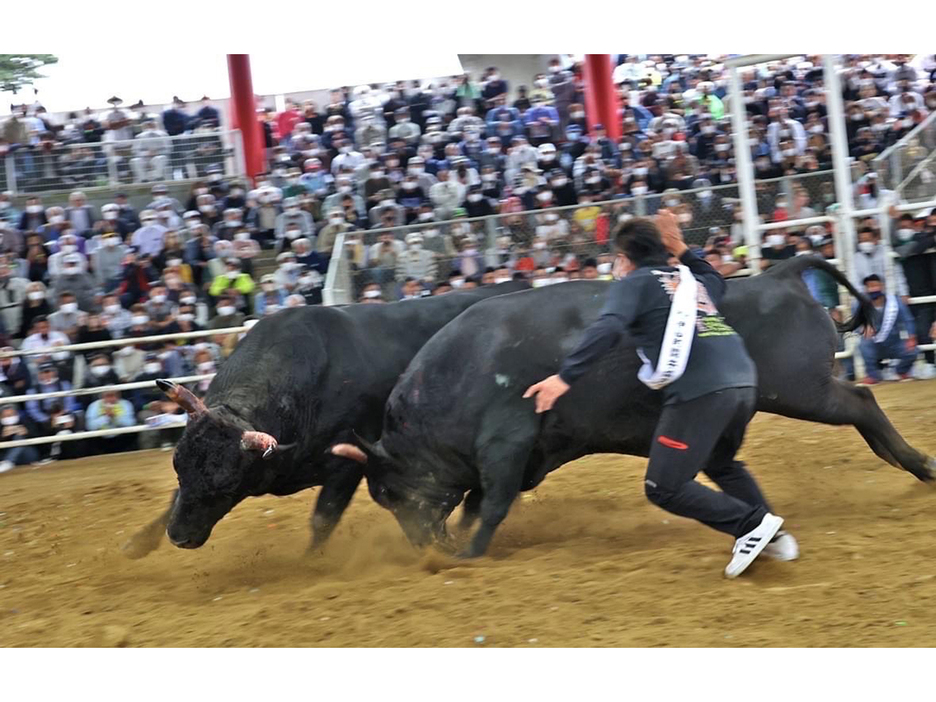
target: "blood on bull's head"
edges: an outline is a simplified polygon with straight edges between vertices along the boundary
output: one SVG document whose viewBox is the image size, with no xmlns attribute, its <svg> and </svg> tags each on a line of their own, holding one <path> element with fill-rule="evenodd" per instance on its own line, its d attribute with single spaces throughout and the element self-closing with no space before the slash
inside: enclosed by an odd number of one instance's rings
<svg viewBox="0 0 936 702">
<path fill-rule="evenodd" d="M 207 541 L 215 524 L 245 497 L 263 493 L 263 482 L 269 477 L 263 463 L 277 452 L 292 447 L 278 444 L 277 440 L 269 434 L 255 430 L 242 419 L 223 407 L 209 409 L 202 401 L 184 387 L 165 380 L 156 380 L 157 386 L 188 413 L 187 427 L 173 454 L 173 465 L 178 477 L 179 491 L 167 528 L 167 536 L 174 545 L 183 548 L 198 548 Z"/>
</svg>

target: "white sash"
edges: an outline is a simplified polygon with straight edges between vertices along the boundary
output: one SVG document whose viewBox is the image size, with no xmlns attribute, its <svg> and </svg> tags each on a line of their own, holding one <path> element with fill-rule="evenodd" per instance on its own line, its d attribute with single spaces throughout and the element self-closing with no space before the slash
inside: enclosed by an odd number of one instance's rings
<svg viewBox="0 0 936 702">
<path fill-rule="evenodd" d="M 886 303 L 883 312 L 882 326 L 873 340 L 877 343 L 884 343 L 890 335 L 899 312 L 899 308 L 897 296 L 893 294 L 886 295 Z"/>
<path fill-rule="evenodd" d="M 672 303 L 663 338 L 656 370 L 654 371 L 648 359 L 639 348 L 637 352 L 643 363 L 638 374 L 639 380 L 652 389 L 657 390 L 673 382 L 681 377 L 687 365 L 694 336 L 697 313 L 697 281 L 686 266 L 679 264 L 680 281 L 673 296 Z"/>
</svg>

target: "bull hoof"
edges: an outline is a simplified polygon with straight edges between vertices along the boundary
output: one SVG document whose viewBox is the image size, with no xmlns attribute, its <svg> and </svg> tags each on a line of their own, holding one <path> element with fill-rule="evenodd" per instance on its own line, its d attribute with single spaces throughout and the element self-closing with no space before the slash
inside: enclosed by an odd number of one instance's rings
<svg viewBox="0 0 936 702">
<path fill-rule="evenodd" d="M 924 476 L 920 478 L 926 482 L 932 482 L 936 481 L 936 457 L 931 456 L 927 460 L 924 472 Z"/>
</svg>

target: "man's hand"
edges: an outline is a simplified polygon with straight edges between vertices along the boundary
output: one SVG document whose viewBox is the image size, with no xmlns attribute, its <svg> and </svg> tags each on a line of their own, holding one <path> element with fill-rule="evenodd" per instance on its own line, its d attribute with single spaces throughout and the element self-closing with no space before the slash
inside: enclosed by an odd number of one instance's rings
<svg viewBox="0 0 936 702">
<path fill-rule="evenodd" d="M 544 380 L 529 387 L 523 395 L 524 399 L 536 397 L 536 413 L 542 413 L 551 410 L 557 399 L 566 393 L 571 387 L 557 375 L 552 375 Z"/>
<path fill-rule="evenodd" d="M 684 241 L 676 215 L 670 211 L 663 209 L 655 216 L 655 222 L 660 233 L 662 242 L 667 249 L 675 256 L 679 259 L 688 248 Z"/>
<path fill-rule="evenodd" d="M 915 353 L 917 345 L 917 340 L 916 336 L 909 336 L 906 341 L 906 346 L 908 353 Z"/>
</svg>

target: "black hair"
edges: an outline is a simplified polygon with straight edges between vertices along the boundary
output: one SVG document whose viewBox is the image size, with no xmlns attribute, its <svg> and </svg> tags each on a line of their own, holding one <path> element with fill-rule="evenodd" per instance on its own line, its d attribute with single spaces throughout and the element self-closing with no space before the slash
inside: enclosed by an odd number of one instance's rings
<svg viewBox="0 0 936 702">
<path fill-rule="evenodd" d="M 512 276 L 512 280 L 525 280 L 528 278 L 527 277 L 524 273 L 520 271 L 515 271 Z"/>
<path fill-rule="evenodd" d="M 593 267 L 597 268 L 598 264 L 596 258 L 586 258 L 582 264 L 582 268 Z"/>
<path fill-rule="evenodd" d="M 863 279 L 862 284 L 866 285 L 870 282 L 878 282 L 878 283 L 882 282 L 880 277 L 875 274 L 871 274 Z"/>
<path fill-rule="evenodd" d="M 640 267 L 656 265 L 668 265 L 670 255 L 662 242 L 658 231 L 655 225 L 651 220 L 644 218 L 634 218 L 623 223 L 619 228 L 615 238 L 615 245 L 635 266 Z"/>
</svg>

